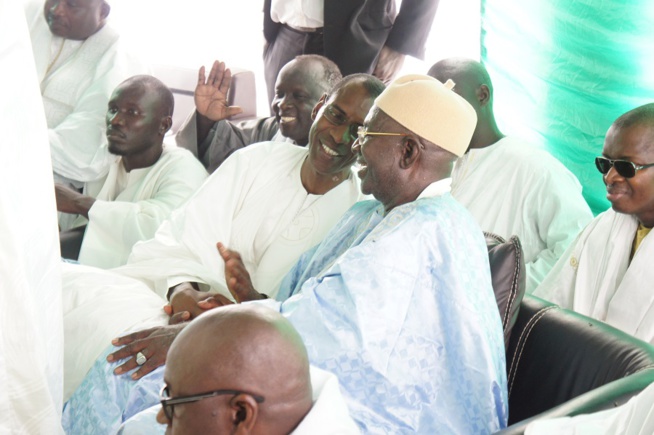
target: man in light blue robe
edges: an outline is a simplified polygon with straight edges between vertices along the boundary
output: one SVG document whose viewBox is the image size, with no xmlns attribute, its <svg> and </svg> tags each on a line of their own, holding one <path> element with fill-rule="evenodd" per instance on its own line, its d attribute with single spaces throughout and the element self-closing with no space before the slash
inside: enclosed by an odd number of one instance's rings
<svg viewBox="0 0 654 435">
<path fill-rule="evenodd" d="M 365 433 L 484 433 L 501 428 L 506 423 L 504 365 L 504 353 L 497 323 L 497 308 L 488 284 L 488 258 L 481 232 L 462 208 L 445 190 L 449 185 L 442 181 L 429 186 L 417 201 L 397 207 L 385 216 L 383 206 L 376 201 L 359 202 L 351 209 L 313 255 L 303 256 L 295 270 L 305 270 L 296 294 L 281 304 L 281 311 L 299 331 L 306 344 L 312 364 L 336 374 L 340 381 L 352 415 Z M 304 281 L 306 271 L 323 271 Z M 339 256 L 332 266 L 328 266 L 334 256 Z"/>
<path fill-rule="evenodd" d="M 353 418 L 365 433 L 490 433 L 507 426 L 507 397 L 503 334 L 492 289 L 486 246 L 481 231 L 469 213 L 449 195 L 450 175 L 453 161 L 465 152 L 476 122 L 473 108 L 451 91 L 452 84 L 444 85 L 432 78 L 414 75 L 399 78 L 376 100 L 354 145 L 359 157 L 362 192 L 375 196 L 376 200 L 356 203 L 316 249 L 305 254 L 286 278 L 279 301 L 256 301 L 278 309 L 296 327 L 307 347 L 310 363 L 337 375 Z M 163 384 L 161 367 L 143 378 L 128 392 L 110 376 L 110 366 L 96 364 L 90 375 L 104 378 L 108 391 L 120 390 L 124 419 L 156 402 L 156 390 Z M 221 246 L 227 281 L 234 298 L 239 302 L 260 299 L 238 254 Z M 80 403 L 102 395 L 88 389 L 86 381 L 73 399 Z M 152 342 L 140 340 L 125 347 L 126 353 L 149 352 Z M 222 300 L 216 297 L 197 303 L 203 309 L 219 306 Z"/>
</svg>

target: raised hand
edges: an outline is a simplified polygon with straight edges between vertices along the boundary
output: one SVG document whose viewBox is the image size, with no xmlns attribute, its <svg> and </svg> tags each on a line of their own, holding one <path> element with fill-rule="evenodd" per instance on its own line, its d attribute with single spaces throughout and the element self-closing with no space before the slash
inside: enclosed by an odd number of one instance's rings
<svg viewBox="0 0 654 435">
<path fill-rule="evenodd" d="M 225 264 L 225 277 L 228 289 L 237 302 L 241 302 L 266 298 L 262 294 L 258 293 L 254 288 L 252 284 L 251 279 L 238 252 L 227 249 L 222 243 L 218 242 L 217 248 Z"/>
<path fill-rule="evenodd" d="M 138 380 L 158 367 L 164 365 L 166 361 L 167 352 L 173 340 L 185 326 L 186 324 L 179 325 L 155 327 L 123 336 L 112 340 L 112 344 L 116 346 L 125 346 L 120 349 L 112 353 L 107 356 L 107 361 L 110 362 L 118 361 L 129 358 L 126 362 L 121 365 L 114 370 L 114 375 L 120 375 L 126 373 L 131 370 L 138 368 L 131 376 L 132 379 Z M 137 355 L 141 352 L 146 359 L 144 363 L 139 366 L 137 362 Z"/>
<path fill-rule="evenodd" d="M 225 67 L 224 62 L 214 61 L 213 65 L 207 79 L 205 76 L 205 66 L 200 67 L 198 78 L 198 82 L 196 87 L 194 96 L 197 113 L 215 122 L 243 112 L 239 106 L 229 106 L 227 99 L 229 88 L 231 84 L 231 71 Z"/>
</svg>

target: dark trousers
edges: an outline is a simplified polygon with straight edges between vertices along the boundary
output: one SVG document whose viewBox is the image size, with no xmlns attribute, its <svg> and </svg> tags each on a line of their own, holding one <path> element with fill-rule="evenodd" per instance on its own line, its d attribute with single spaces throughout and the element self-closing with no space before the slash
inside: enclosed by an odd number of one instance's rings
<svg viewBox="0 0 654 435">
<path fill-rule="evenodd" d="M 309 33 L 301 32 L 290 28 L 286 26 L 281 26 L 275 40 L 271 43 L 267 44 L 264 51 L 264 72 L 268 93 L 268 99 L 271 104 L 275 95 L 275 83 L 279 72 L 284 65 L 300 54 L 317 54 L 324 55 L 323 33 L 320 31 Z"/>
<path fill-rule="evenodd" d="M 59 232 L 61 256 L 66 259 L 78 260 L 85 232 L 87 226 L 83 225 L 75 228 Z"/>
</svg>

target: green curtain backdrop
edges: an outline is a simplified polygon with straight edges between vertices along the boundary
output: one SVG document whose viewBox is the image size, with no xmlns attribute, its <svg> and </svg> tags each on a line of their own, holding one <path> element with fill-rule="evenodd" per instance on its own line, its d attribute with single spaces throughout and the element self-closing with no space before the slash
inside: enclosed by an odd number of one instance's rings
<svg viewBox="0 0 654 435">
<path fill-rule="evenodd" d="M 621 114 L 637 106 L 654 101 L 654 0 L 482 0 L 481 56 L 495 85 L 495 112 L 503 132 L 525 138 L 533 145 L 545 148 L 565 164 L 579 179 L 584 188 L 584 196 L 595 214 L 609 208 L 601 176 L 594 167 L 594 157 L 601 154 L 605 133 L 613 121 Z"/>
</svg>

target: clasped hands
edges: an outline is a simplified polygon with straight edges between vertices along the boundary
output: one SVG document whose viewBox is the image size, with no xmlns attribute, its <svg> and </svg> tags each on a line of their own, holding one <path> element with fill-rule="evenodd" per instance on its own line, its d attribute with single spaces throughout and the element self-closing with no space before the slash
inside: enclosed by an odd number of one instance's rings
<svg viewBox="0 0 654 435">
<path fill-rule="evenodd" d="M 137 380 L 151 372 L 165 363 L 168 350 L 174 339 L 190 320 L 209 310 L 234 303 L 223 295 L 195 290 L 191 283 L 183 283 L 176 286 L 168 304 L 164 306 L 164 310 L 169 317 L 169 324 L 147 329 L 116 338 L 111 342 L 115 346 L 124 346 L 107 356 L 107 362 L 114 362 L 128 359 L 114 370 L 114 374 L 121 375 L 137 368 L 131 375 L 132 380 Z M 225 264 L 225 279 L 230 292 L 238 303 L 263 298 L 253 287 L 250 277 L 240 256 L 237 252 L 227 249 L 222 243 L 218 243 L 217 248 Z M 142 353 L 147 360 L 140 367 L 136 360 L 137 353 Z"/>
</svg>

